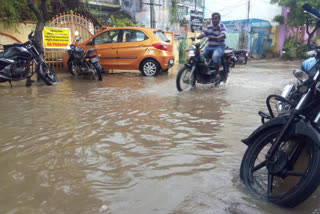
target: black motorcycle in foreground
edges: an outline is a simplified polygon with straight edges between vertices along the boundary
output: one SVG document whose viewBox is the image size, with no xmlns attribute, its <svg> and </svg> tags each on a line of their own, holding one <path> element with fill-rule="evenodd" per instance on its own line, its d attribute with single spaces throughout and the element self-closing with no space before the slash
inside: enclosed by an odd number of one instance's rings
<svg viewBox="0 0 320 214">
<path fill-rule="evenodd" d="M 258 197 L 282 206 L 293 207 L 298 205 L 309 197 L 316 189 L 319 183 L 320 169 L 320 73 L 319 69 L 313 74 L 307 75 L 307 78 L 301 78 L 301 84 L 299 84 L 297 89 L 300 94 L 297 104 L 293 103 L 289 100 L 279 95 L 269 95 L 266 101 L 270 113 L 258 112 L 262 119 L 263 124 L 257 129 L 247 138 L 242 140 L 248 147 L 243 157 L 240 170 L 240 176 L 244 184 Z M 285 113 L 279 114 L 276 118 L 270 106 L 270 99 L 275 98 L 283 103 L 289 103 L 293 108 Z M 320 20 L 320 11 L 305 3 L 302 8 Z M 317 50 L 316 63 L 320 64 L 320 50 Z"/>
<path fill-rule="evenodd" d="M 76 41 L 74 46 L 72 43 L 69 50 L 68 51 L 69 58 L 68 62 L 68 66 L 70 73 L 74 76 L 86 76 L 93 77 L 93 79 L 97 80 L 102 81 L 102 77 L 101 72 L 102 74 L 103 69 L 100 64 L 99 61 L 100 60 L 96 50 L 92 48 L 91 48 L 86 51 L 85 50 L 81 48 L 77 48 L 77 45 L 81 38 L 80 36 Z"/>
<path fill-rule="evenodd" d="M 33 62 L 37 65 L 36 71 L 39 77 L 48 85 L 54 84 L 58 81 L 56 76 L 52 69 L 48 65 L 43 58 L 33 43 L 32 31 L 28 36 L 29 40 L 25 43 L 21 44 L 17 43 L 9 45 L 3 45 L 4 51 L 0 53 L 0 83 L 5 82 L 9 82 L 12 88 L 11 81 L 17 81 L 27 79 L 26 86 L 31 86 L 31 78 L 33 74 Z"/>
<path fill-rule="evenodd" d="M 209 66 L 211 57 L 205 58 L 201 55 L 201 53 L 204 47 L 202 47 L 201 43 L 197 43 L 191 45 L 187 51 L 190 58 L 186 64 L 179 70 L 176 81 L 176 86 L 179 91 L 183 91 L 188 90 L 194 87 L 196 83 L 207 84 L 214 83 L 216 87 L 220 82 L 226 82 L 228 77 L 230 60 L 232 55 L 232 51 L 226 50 L 221 59 L 223 70 L 220 70 L 219 75 L 215 70 Z M 195 38 L 190 38 L 194 41 L 195 41 Z"/>
</svg>

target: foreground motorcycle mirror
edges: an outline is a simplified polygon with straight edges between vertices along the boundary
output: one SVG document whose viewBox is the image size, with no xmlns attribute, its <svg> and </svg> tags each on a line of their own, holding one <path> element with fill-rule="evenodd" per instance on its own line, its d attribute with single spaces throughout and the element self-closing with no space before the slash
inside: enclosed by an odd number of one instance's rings
<svg viewBox="0 0 320 214">
<path fill-rule="evenodd" d="M 308 51 L 307 54 L 309 56 L 316 56 L 317 54 L 318 53 L 314 50 L 310 51 Z"/>
<path fill-rule="evenodd" d="M 309 79 L 309 75 L 303 71 L 299 69 L 295 69 L 293 72 L 293 75 L 298 79 L 303 82 L 307 81 Z"/>
</svg>

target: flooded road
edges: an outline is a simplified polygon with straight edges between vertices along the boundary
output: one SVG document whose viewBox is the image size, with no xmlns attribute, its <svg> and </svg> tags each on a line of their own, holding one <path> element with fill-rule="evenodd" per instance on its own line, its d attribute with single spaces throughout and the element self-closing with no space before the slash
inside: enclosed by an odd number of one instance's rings
<svg viewBox="0 0 320 214">
<path fill-rule="evenodd" d="M 24 87 L 24 81 L 15 83 L 13 89 L 7 84 L 0 84 L 0 171 L 0 213 L 50 213 L 54 214 L 67 213 L 117 213 L 125 214 L 210 213 L 320 213 L 319 189 L 306 202 L 294 209 L 284 209 L 259 200 L 250 194 L 240 181 L 239 176 L 240 163 L 246 146 L 239 141 L 248 136 L 260 123 L 260 118 L 257 113 L 261 109 L 266 111 L 265 98 L 272 93 L 279 93 L 284 85 L 295 80 L 292 75 L 292 69 L 301 67 L 298 62 L 286 62 L 275 60 L 248 61 L 247 66 L 237 66 L 231 70 L 227 84 L 217 87 L 201 85 L 194 90 L 184 93 L 178 93 L 175 84 L 178 66 L 167 74 L 152 78 L 143 77 L 139 72 L 105 74 L 102 82 L 81 79 L 77 79 L 66 73 L 58 73 L 60 82 L 56 86 L 50 87 L 35 82 L 31 88 Z"/>
</svg>

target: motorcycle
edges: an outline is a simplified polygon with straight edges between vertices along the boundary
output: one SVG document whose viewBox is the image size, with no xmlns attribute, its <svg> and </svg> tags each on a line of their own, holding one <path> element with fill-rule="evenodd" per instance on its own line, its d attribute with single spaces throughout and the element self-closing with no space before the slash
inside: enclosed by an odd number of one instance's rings
<svg viewBox="0 0 320 214">
<path fill-rule="evenodd" d="M 219 74 L 215 71 L 213 67 L 210 67 L 211 55 L 205 58 L 201 54 L 207 43 L 205 39 L 203 43 L 199 42 L 195 44 L 195 38 L 191 38 L 193 43 L 186 52 L 188 52 L 188 56 L 189 58 L 187 63 L 179 70 L 176 81 L 176 86 L 178 91 L 183 91 L 188 90 L 192 88 L 198 83 L 205 84 L 209 84 L 214 83 L 216 86 L 222 82 L 226 82 L 228 77 L 230 61 L 233 52 L 229 50 L 225 50 L 225 53 L 222 55 L 221 60 L 223 68 L 219 73 Z"/>
<path fill-rule="evenodd" d="M 38 51 L 36 47 L 33 43 L 33 30 L 28 36 L 28 41 L 22 44 L 18 43 L 7 45 L 3 45 L 4 51 L 0 53 L 0 83 L 5 82 L 9 82 L 12 88 L 11 81 L 18 81 L 26 79 L 26 86 L 31 86 L 32 83 L 31 78 L 33 74 L 33 65 L 36 64 L 37 66 L 36 72 L 41 79 L 48 85 L 55 84 L 58 80 L 54 72 L 48 65 L 43 58 L 42 54 Z"/>
<path fill-rule="evenodd" d="M 67 52 L 69 56 L 68 65 L 69 72 L 74 76 L 90 76 L 94 78 L 96 80 L 102 81 L 102 77 L 101 73 L 103 72 L 103 69 L 99 62 L 100 59 L 95 49 L 91 48 L 86 51 L 85 50 L 81 48 L 77 48 L 77 45 L 81 38 L 80 36 L 76 41 L 74 45 L 72 44 L 71 44 L 69 49 Z M 80 34 L 76 31 L 75 34 L 77 36 Z"/>
<path fill-rule="evenodd" d="M 313 75 L 301 74 L 305 77 L 299 79 L 300 82 L 297 88 L 299 95 L 296 104 L 282 96 L 273 94 L 268 96 L 266 100 L 269 114 L 259 111 L 263 124 L 258 128 L 247 138 L 241 141 L 248 146 L 242 160 L 240 170 L 240 178 L 248 189 L 258 197 L 281 206 L 294 207 L 298 205 L 308 198 L 316 189 L 319 183 L 318 181 L 320 174 L 320 72 L 319 67 Z M 270 106 L 270 101 L 273 97 L 284 103 L 289 103 L 292 107 L 292 109 L 275 117 Z M 308 13 L 316 17 L 320 20 L 320 11 L 305 3 L 302 8 Z M 316 50 L 316 64 L 320 64 L 320 50 Z"/>
<path fill-rule="evenodd" d="M 287 113 L 296 106 L 296 105 L 303 94 L 300 93 L 298 89 L 302 84 L 306 78 L 312 77 L 314 76 L 316 72 L 320 67 L 317 61 L 316 54 L 317 56 L 317 50 L 320 50 L 320 46 L 318 46 L 314 44 L 308 46 L 307 59 L 304 60 L 301 65 L 301 69 L 296 69 L 293 71 L 293 75 L 297 78 L 297 82 L 296 85 L 292 84 L 287 84 L 283 89 L 280 95 L 288 101 L 284 102 L 283 102 L 279 100 L 276 105 L 276 109 L 278 113 L 279 114 L 283 114 Z M 306 24 L 306 31 L 310 39 L 314 33 L 320 26 L 320 20 L 316 21 L 315 27 L 311 33 L 309 29 L 311 21 L 307 17 Z"/>
<path fill-rule="evenodd" d="M 244 49 L 236 50 L 233 49 L 228 47 L 225 49 L 230 50 L 234 51 L 233 52 L 233 56 L 232 54 L 230 62 L 230 67 L 234 68 L 236 64 L 240 64 L 245 65 L 247 62 L 249 57 L 248 52 L 248 51 Z"/>
</svg>

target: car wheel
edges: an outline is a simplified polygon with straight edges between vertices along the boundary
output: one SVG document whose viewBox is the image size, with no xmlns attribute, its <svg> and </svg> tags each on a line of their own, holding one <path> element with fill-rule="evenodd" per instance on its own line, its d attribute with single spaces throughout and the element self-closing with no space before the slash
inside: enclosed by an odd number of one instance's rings
<svg viewBox="0 0 320 214">
<path fill-rule="evenodd" d="M 160 66 L 158 62 L 156 60 L 152 59 L 148 59 L 144 61 L 143 61 L 141 65 L 141 71 L 144 76 L 154 76 L 158 75 L 160 70 Z"/>
</svg>

